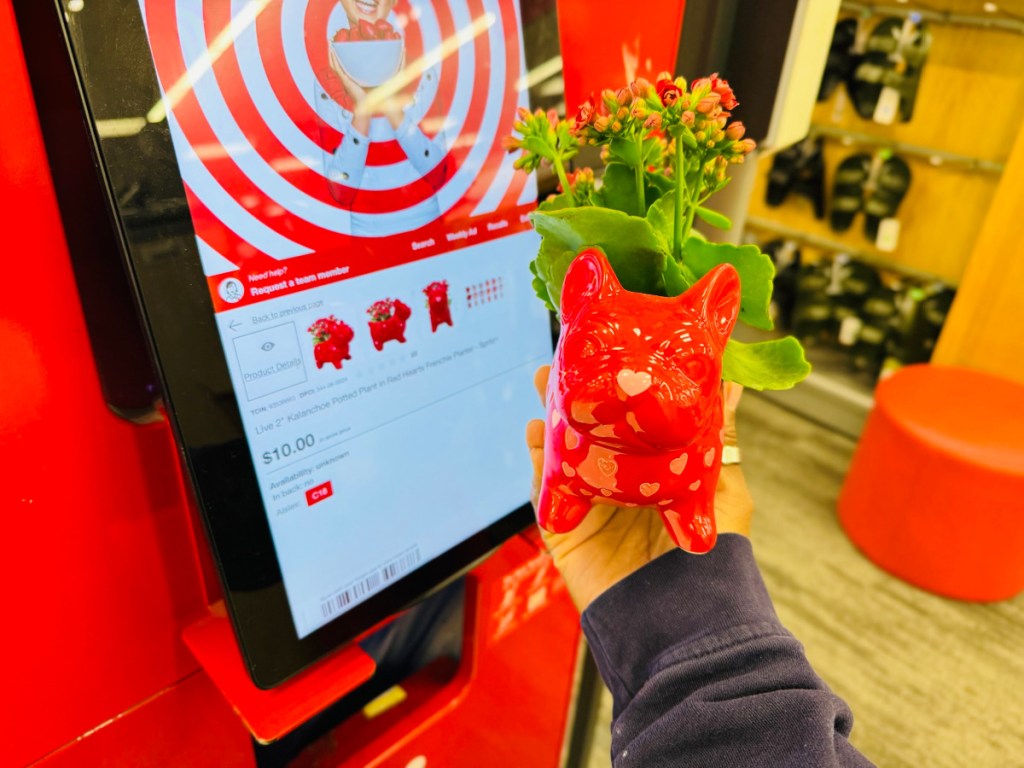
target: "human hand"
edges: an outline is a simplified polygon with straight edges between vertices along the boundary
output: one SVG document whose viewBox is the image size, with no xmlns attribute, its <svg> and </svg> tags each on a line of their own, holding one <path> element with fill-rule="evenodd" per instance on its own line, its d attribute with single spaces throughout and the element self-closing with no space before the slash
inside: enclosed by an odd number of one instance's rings
<svg viewBox="0 0 1024 768">
<path fill-rule="evenodd" d="M 647 507 L 625 508 L 595 503 L 579 526 L 570 532 L 559 534 L 540 531 L 577 607 L 582 612 L 594 598 L 639 568 L 675 547 L 656 509 Z M 715 515 L 718 533 L 749 534 L 753 502 L 739 463 L 722 466 L 715 497 Z M 532 502 L 536 508 L 544 460 L 545 421 L 533 419 L 527 426 L 527 442 L 534 468 Z M 736 446 L 735 414 L 742 387 L 727 381 L 723 386 L 723 444 Z M 535 374 L 535 384 L 543 402 L 545 396 L 550 366 L 542 366 Z"/>
</svg>

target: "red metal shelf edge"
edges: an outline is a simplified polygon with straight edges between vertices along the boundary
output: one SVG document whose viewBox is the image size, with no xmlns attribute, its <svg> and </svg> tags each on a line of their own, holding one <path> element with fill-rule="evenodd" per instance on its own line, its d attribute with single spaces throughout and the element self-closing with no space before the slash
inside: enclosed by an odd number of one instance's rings
<svg viewBox="0 0 1024 768">
<path fill-rule="evenodd" d="M 372 677 L 376 668 L 374 660 L 357 645 L 344 648 L 292 679 L 270 690 L 260 689 L 252 682 L 242 658 L 230 623 L 221 603 L 211 607 L 211 613 L 184 629 L 183 639 L 204 670 L 255 738 L 264 744 L 275 741 L 325 709 Z"/>
</svg>

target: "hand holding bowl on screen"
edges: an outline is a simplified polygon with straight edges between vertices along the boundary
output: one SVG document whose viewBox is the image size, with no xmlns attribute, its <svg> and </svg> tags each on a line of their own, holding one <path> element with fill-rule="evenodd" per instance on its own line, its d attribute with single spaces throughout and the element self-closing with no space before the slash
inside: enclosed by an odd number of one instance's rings
<svg viewBox="0 0 1024 768">
<path fill-rule="evenodd" d="M 359 86 L 366 88 L 377 87 L 395 75 L 400 69 L 404 52 L 404 43 L 396 31 L 384 20 L 379 20 L 375 26 L 361 22 L 357 27 L 339 29 L 332 38 L 332 49 L 346 72 Z"/>
<path fill-rule="evenodd" d="M 331 69 L 339 79 L 352 101 L 353 127 L 364 135 L 368 135 L 370 119 L 375 115 L 384 115 L 394 129 L 401 124 L 404 109 L 410 102 L 412 97 L 404 92 L 389 94 L 385 98 L 373 99 L 369 98 L 372 89 L 386 82 L 401 69 L 404 55 L 404 43 L 400 40 L 368 41 L 330 43 L 329 60 Z M 362 46 L 386 46 L 388 50 L 384 51 L 377 47 L 366 50 Z"/>
</svg>

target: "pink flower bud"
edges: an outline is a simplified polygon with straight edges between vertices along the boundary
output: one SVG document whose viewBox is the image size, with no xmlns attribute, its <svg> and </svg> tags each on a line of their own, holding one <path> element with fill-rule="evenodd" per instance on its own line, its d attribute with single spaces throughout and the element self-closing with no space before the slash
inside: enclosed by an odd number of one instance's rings
<svg viewBox="0 0 1024 768">
<path fill-rule="evenodd" d="M 629 86 L 630 93 L 635 97 L 641 97 L 646 95 L 652 85 L 645 79 L 639 77 L 638 79 L 630 83 Z"/>
<path fill-rule="evenodd" d="M 702 98 L 698 103 L 696 107 L 696 111 L 706 114 L 711 113 L 714 108 L 718 106 L 721 98 L 719 94 L 714 92 L 711 92 Z"/>
<path fill-rule="evenodd" d="M 656 131 L 661 129 L 662 125 L 662 115 L 657 112 L 653 112 L 648 115 L 644 123 L 645 129 Z"/>
<path fill-rule="evenodd" d="M 517 150 L 522 147 L 522 141 L 512 136 L 506 136 L 501 141 L 502 148 L 509 152 Z"/>
<path fill-rule="evenodd" d="M 734 147 L 737 151 L 745 155 L 756 149 L 756 142 L 748 137 L 737 142 Z"/>
<path fill-rule="evenodd" d="M 692 127 L 695 122 L 695 113 L 689 110 L 685 110 L 682 114 L 680 119 L 682 124 L 688 127 Z"/>
<path fill-rule="evenodd" d="M 517 110 L 517 115 L 519 116 L 520 120 L 527 121 L 531 118 L 531 114 L 527 108 L 520 106 Z"/>
<path fill-rule="evenodd" d="M 631 96 L 630 92 L 628 88 L 620 88 L 616 93 L 616 100 L 619 106 L 623 106 L 627 105 L 631 100 Z"/>
<path fill-rule="evenodd" d="M 629 114 L 636 119 L 642 119 L 646 117 L 647 111 L 645 102 L 640 98 L 635 98 L 631 104 Z"/>
<path fill-rule="evenodd" d="M 615 120 L 611 126 L 611 130 L 616 133 L 621 132 L 622 128 L 622 124 L 619 120 Z"/>
<path fill-rule="evenodd" d="M 604 115 L 598 115 L 594 121 L 594 128 L 601 133 L 607 130 L 611 121 L 610 116 Z"/>
<path fill-rule="evenodd" d="M 696 94 L 700 91 L 711 91 L 711 80 L 708 78 L 700 78 L 692 81 L 690 91 Z"/>
<path fill-rule="evenodd" d="M 727 137 L 733 141 L 739 141 L 745 135 L 745 127 L 742 122 L 735 121 L 728 125 L 725 131 Z"/>
</svg>

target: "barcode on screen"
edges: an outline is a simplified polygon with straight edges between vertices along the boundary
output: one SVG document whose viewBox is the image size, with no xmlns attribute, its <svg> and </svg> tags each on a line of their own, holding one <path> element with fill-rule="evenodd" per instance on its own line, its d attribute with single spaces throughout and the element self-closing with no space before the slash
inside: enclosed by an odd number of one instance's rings
<svg viewBox="0 0 1024 768">
<path fill-rule="evenodd" d="M 337 593 L 324 600 L 321 606 L 323 618 L 329 618 L 346 610 L 354 604 L 374 593 L 414 568 L 420 562 L 420 552 L 417 547 L 394 557 L 372 572 L 356 581 Z"/>
</svg>

